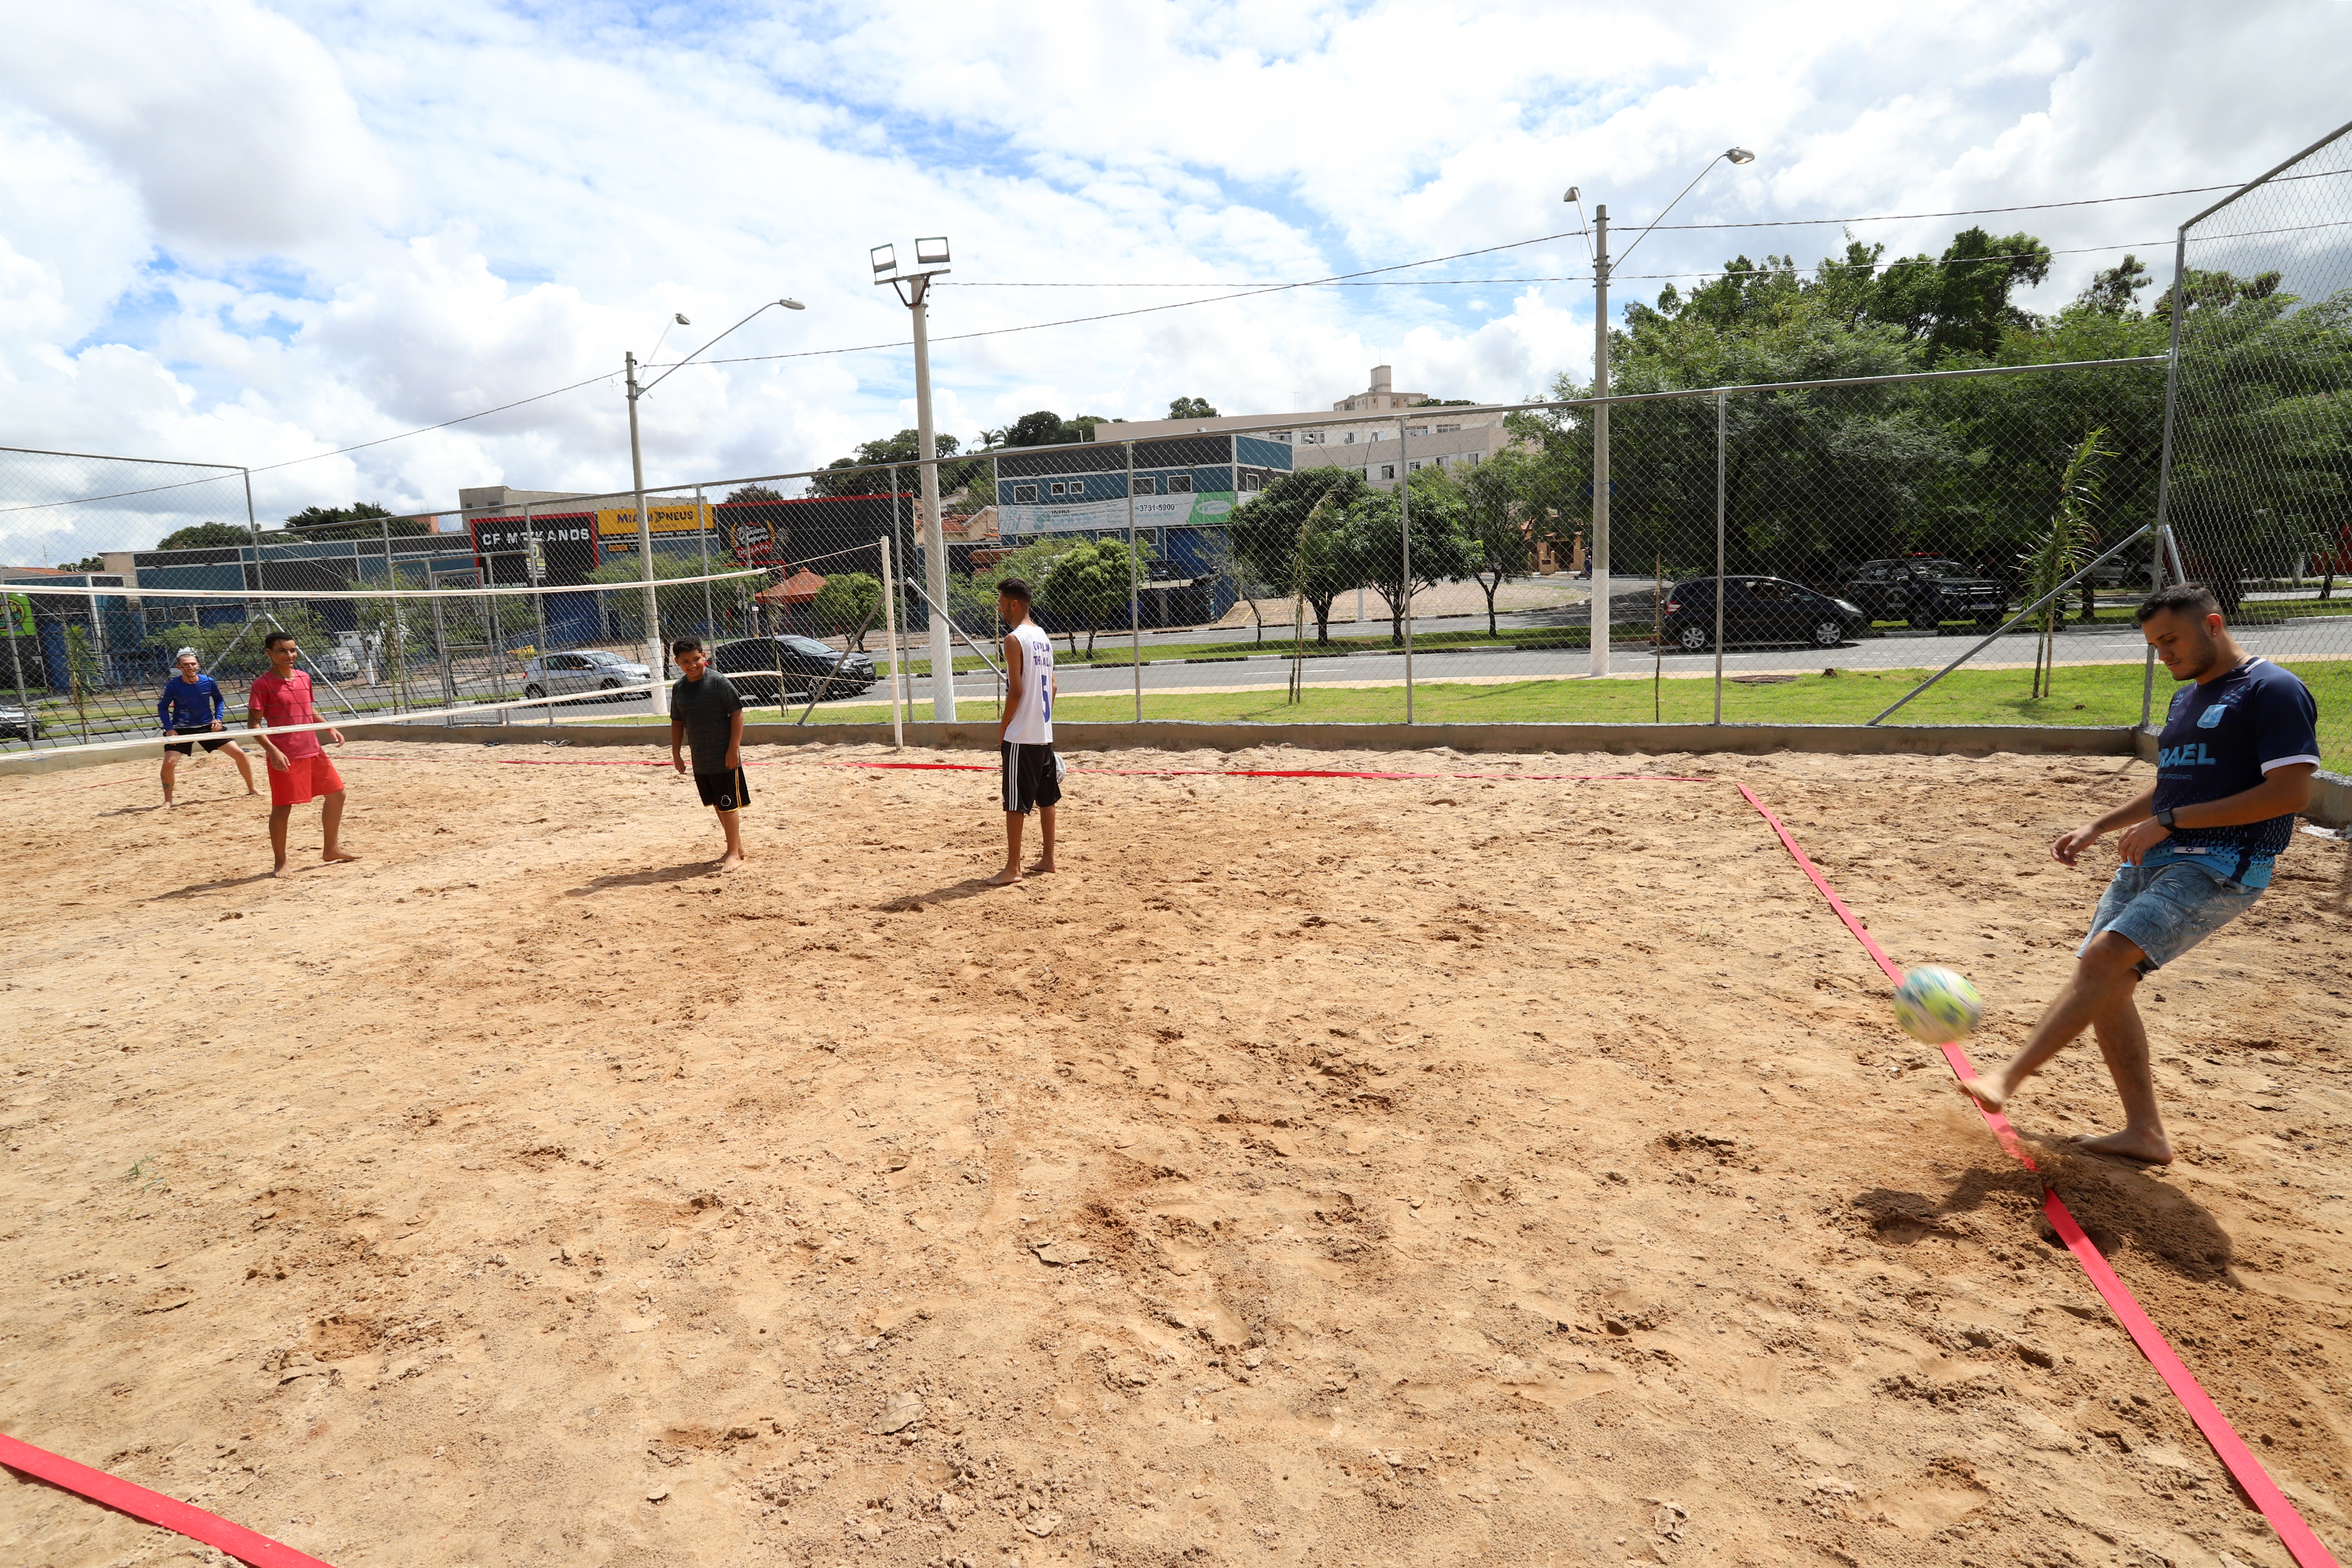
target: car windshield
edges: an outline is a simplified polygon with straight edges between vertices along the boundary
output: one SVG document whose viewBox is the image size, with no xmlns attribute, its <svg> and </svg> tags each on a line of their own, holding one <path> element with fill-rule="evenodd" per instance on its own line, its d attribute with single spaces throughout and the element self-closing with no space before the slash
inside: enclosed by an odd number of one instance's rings
<svg viewBox="0 0 2352 1568">
<path fill-rule="evenodd" d="M 1928 559 L 1912 563 L 1916 569 L 1932 575 L 1942 576 L 1965 576 L 1969 574 L 1968 568 L 1953 561 L 1939 559 Z"/>
<path fill-rule="evenodd" d="M 615 654 L 599 650 L 593 650 L 583 653 L 580 657 L 592 663 L 609 665 L 616 665 L 627 662 Z"/>
<path fill-rule="evenodd" d="M 796 651 L 814 657 L 830 658 L 836 656 L 836 650 L 819 641 L 800 637 L 783 636 L 777 639 Z"/>
</svg>

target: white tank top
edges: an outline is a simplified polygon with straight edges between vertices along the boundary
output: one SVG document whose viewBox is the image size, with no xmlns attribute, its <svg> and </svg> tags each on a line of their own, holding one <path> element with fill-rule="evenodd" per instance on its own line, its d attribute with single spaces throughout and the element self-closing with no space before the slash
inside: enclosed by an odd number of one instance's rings
<svg viewBox="0 0 2352 1568">
<path fill-rule="evenodd" d="M 1054 677 L 1054 654 L 1050 637 L 1034 623 L 1024 623 L 1011 632 L 1022 656 L 1018 666 L 1007 671 L 1008 679 L 1020 684 L 1020 704 L 1003 737 L 1008 742 L 1022 744 L 1052 744 L 1052 712 Z"/>
</svg>

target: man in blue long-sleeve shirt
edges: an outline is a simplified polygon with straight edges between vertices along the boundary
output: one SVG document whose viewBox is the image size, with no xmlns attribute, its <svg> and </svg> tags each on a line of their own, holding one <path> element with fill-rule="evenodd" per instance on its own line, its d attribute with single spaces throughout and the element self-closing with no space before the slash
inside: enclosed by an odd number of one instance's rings
<svg viewBox="0 0 2352 1568">
<path fill-rule="evenodd" d="M 193 648 L 184 647 L 177 657 L 178 674 L 165 683 L 158 706 L 159 723 L 165 735 L 182 734 L 206 735 L 223 730 L 222 716 L 227 704 L 215 679 L 201 673 L 199 658 Z M 207 753 L 226 749 L 244 779 L 247 795 L 257 795 L 249 758 L 236 742 L 224 736 L 166 745 L 162 763 L 162 784 L 165 807 L 173 807 L 176 764 L 180 757 L 192 755 L 194 745 L 202 744 Z"/>
</svg>

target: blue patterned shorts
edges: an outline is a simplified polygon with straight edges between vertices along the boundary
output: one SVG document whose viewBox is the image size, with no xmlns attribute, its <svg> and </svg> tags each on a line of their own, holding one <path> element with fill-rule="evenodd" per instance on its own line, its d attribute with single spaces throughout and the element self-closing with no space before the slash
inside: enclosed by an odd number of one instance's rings
<svg viewBox="0 0 2352 1568">
<path fill-rule="evenodd" d="M 2156 866 L 2120 865 L 2101 899 L 2078 956 L 2100 932 L 2111 931 L 2135 943 L 2147 956 L 2134 967 L 2144 976 L 2174 959 L 2252 906 L 2262 890 L 2222 877 L 2195 862 L 2177 860 Z"/>
</svg>

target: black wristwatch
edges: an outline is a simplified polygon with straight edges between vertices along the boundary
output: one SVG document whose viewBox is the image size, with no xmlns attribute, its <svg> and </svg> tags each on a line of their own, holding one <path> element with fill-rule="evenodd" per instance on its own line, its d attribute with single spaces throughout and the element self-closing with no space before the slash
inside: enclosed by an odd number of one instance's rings
<svg viewBox="0 0 2352 1568">
<path fill-rule="evenodd" d="M 2173 808 L 2166 808 L 2154 811 L 2153 819 L 2168 832 L 2176 831 L 2175 812 Z"/>
</svg>

